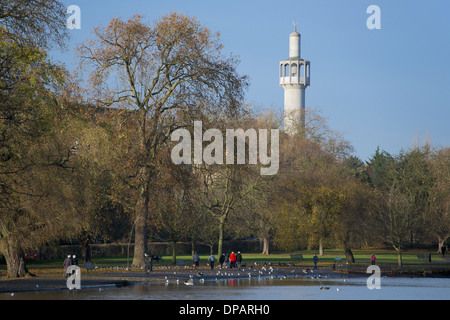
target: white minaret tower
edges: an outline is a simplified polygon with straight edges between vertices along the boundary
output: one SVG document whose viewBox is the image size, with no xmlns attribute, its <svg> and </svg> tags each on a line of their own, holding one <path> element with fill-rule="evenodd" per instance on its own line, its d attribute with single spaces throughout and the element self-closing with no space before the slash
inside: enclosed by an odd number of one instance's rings
<svg viewBox="0 0 450 320">
<path fill-rule="evenodd" d="M 305 90 L 310 84 L 310 61 L 306 61 L 301 58 L 301 35 L 297 32 L 295 23 L 294 25 L 294 32 L 290 34 L 289 58 L 286 60 L 280 61 L 280 84 L 284 90 L 284 129 L 288 134 L 292 134 L 300 132 L 300 129 L 305 127 Z"/>
</svg>

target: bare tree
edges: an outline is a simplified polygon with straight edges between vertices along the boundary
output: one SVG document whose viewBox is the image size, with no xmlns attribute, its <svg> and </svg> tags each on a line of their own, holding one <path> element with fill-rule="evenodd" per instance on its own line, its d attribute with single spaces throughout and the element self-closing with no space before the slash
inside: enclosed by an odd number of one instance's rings
<svg viewBox="0 0 450 320">
<path fill-rule="evenodd" d="M 431 160 L 431 171 L 433 176 L 436 181 L 430 193 L 431 203 L 429 222 L 430 232 L 433 237 L 437 239 L 438 243 L 438 251 L 440 252 L 446 241 L 450 236 L 450 149 L 448 148 L 436 150 Z"/>
<path fill-rule="evenodd" d="M 135 227 L 135 247 L 133 265 L 143 266 L 147 240 L 147 222 L 152 178 L 156 173 L 156 161 L 159 150 L 167 141 L 174 130 L 187 125 L 186 120 L 201 114 L 206 106 L 227 110 L 240 107 L 237 103 L 243 96 L 243 89 L 246 85 L 246 79 L 238 75 L 235 68 L 237 61 L 234 57 L 224 58 L 217 35 L 212 35 L 208 29 L 202 27 L 197 19 L 175 13 L 171 13 L 156 21 L 153 26 L 144 23 L 141 16 L 137 15 L 126 21 L 114 17 L 107 27 L 99 27 L 94 30 L 96 38 L 80 46 L 79 50 L 81 63 L 91 67 L 90 78 L 93 91 L 92 100 L 103 106 L 113 106 L 135 110 L 137 117 L 136 125 L 139 130 L 133 142 L 138 145 L 138 159 L 132 179 L 128 183 L 137 190 L 138 196 L 134 217 Z"/>
</svg>

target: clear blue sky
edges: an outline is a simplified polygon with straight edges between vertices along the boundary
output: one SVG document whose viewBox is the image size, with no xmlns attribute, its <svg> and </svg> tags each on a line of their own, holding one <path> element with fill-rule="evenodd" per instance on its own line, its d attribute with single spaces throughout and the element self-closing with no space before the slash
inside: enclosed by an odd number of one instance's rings
<svg viewBox="0 0 450 320">
<path fill-rule="evenodd" d="M 292 20 L 296 21 L 298 30 L 302 36 L 302 57 L 311 61 L 311 86 L 307 89 L 306 100 L 307 107 L 319 107 L 332 129 L 342 132 L 355 148 L 357 156 L 366 161 L 375 151 L 377 146 L 393 154 L 408 148 L 420 137 L 422 144 L 428 134 L 433 145 L 445 147 L 450 145 L 450 0 L 413 1 L 399 0 L 277 0 L 228 0 L 224 1 L 208 0 L 63 0 L 66 5 L 78 5 L 81 9 L 81 30 L 72 30 L 69 51 L 54 55 L 71 69 L 74 64 L 73 46 L 91 37 L 93 27 L 107 24 L 115 16 L 128 18 L 137 13 L 144 15 L 149 22 L 169 12 L 174 11 L 197 17 L 203 25 L 215 32 L 219 32 L 226 51 L 239 56 L 241 60 L 239 72 L 250 77 L 250 87 L 247 93 L 247 100 L 262 108 L 272 108 L 279 111 L 283 108 L 283 91 L 278 82 L 278 62 L 288 57 L 288 45 L 289 35 L 293 30 Z M 366 21 L 370 15 L 365 12 L 372 3 L 381 8 L 381 30 L 369 30 L 366 26 Z"/>
</svg>

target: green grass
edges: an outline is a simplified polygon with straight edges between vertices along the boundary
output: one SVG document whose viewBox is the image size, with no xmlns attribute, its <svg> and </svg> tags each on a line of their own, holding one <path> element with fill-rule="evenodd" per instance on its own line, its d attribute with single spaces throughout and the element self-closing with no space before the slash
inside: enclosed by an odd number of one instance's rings
<svg viewBox="0 0 450 320">
<path fill-rule="evenodd" d="M 263 255 L 259 253 L 248 253 L 242 252 L 244 263 L 248 264 L 270 262 L 274 264 L 283 263 L 293 263 L 307 266 L 313 264 L 312 259 L 316 251 L 296 251 L 294 252 L 278 252 L 268 255 Z M 397 265 L 398 261 L 398 257 L 396 252 L 392 250 L 353 250 L 356 263 L 367 264 L 371 263 L 370 257 L 374 251 L 377 258 L 377 264 L 382 265 Z M 98 266 L 110 267 L 111 266 L 124 266 L 131 265 L 134 257 L 129 257 L 128 262 L 126 256 L 121 256 L 117 257 L 95 257 L 91 260 Z M 341 250 L 326 250 L 324 257 L 319 257 L 319 266 L 326 266 L 335 263 L 334 257 L 342 257 L 342 263 L 346 262 L 345 253 Z M 423 260 L 418 258 L 416 255 L 431 252 L 424 250 L 409 250 L 402 254 L 402 261 L 404 265 L 413 265 L 424 264 Z M 30 266 L 41 267 L 62 267 L 63 259 L 58 260 L 34 261 L 26 264 Z M 170 265 L 172 260 L 172 255 L 162 255 L 164 263 L 154 262 L 154 266 L 163 265 Z M 176 260 L 184 260 L 186 265 L 190 265 L 192 261 L 192 255 L 178 255 Z M 432 262 L 437 263 L 447 262 L 438 253 L 432 252 Z M 302 253 L 304 260 L 302 261 L 291 259 L 290 255 L 295 253 Z M 210 255 L 204 254 L 203 253 L 200 257 L 200 263 L 205 265 Z M 219 258 L 216 254 L 216 261 Z"/>
</svg>

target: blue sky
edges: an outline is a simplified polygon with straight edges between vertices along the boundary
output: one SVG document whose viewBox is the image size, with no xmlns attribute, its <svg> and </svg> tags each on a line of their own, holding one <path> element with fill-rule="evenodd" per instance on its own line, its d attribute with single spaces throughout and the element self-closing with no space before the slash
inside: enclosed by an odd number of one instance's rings
<svg viewBox="0 0 450 320">
<path fill-rule="evenodd" d="M 375 151 L 377 146 L 393 154 L 408 148 L 419 140 L 423 143 L 428 135 L 433 145 L 445 147 L 450 145 L 450 0 L 413 1 L 399 0 L 277 0 L 229 0 L 225 1 L 207 0 L 132 0 L 123 1 L 107 0 L 63 0 L 66 5 L 78 5 L 81 9 L 81 30 L 70 30 L 72 38 L 67 52 L 54 54 L 56 58 L 66 63 L 70 71 L 75 65 L 73 47 L 91 37 L 93 27 L 107 24 L 114 16 L 128 18 L 137 13 L 144 15 L 148 21 L 152 21 L 169 12 L 175 11 L 198 18 L 204 26 L 221 33 L 221 39 L 226 51 L 239 56 L 241 61 L 238 72 L 249 76 L 251 83 L 245 99 L 261 108 L 271 108 L 280 112 L 283 107 L 283 91 L 278 82 L 278 62 L 288 57 L 289 34 L 293 31 L 292 21 L 297 22 L 297 30 L 302 34 L 302 57 L 311 61 L 311 85 L 306 92 L 306 106 L 319 108 L 328 119 L 329 126 L 343 134 L 355 148 L 355 155 L 366 162 Z M 381 8 L 381 30 L 369 30 L 365 25 L 370 15 L 365 12 L 373 4 Z"/>
</svg>

